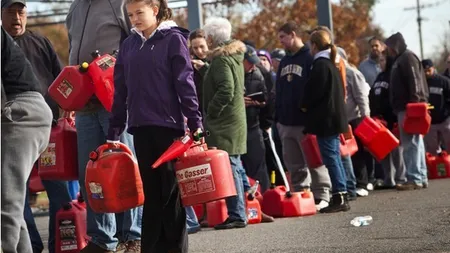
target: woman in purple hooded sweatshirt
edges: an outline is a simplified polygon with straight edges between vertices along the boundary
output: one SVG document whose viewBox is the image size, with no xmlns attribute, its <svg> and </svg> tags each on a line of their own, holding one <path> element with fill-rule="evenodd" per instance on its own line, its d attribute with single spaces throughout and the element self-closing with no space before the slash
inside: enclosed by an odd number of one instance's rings
<svg viewBox="0 0 450 253">
<path fill-rule="evenodd" d="M 133 135 L 136 153 L 144 188 L 145 198 L 142 226 L 142 252 L 150 253 L 175 252 L 186 253 L 188 246 L 185 210 L 182 205 L 173 163 L 168 162 L 153 170 L 151 166 L 164 151 L 172 144 L 173 140 L 184 135 L 185 131 L 183 116 L 187 118 L 187 124 L 190 130 L 196 135 L 202 130 L 201 115 L 198 109 L 198 102 L 193 77 L 193 70 L 187 43 L 188 31 L 179 27 L 171 20 L 172 14 L 167 5 L 167 0 L 126 0 L 127 13 L 133 26 L 133 34 L 124 41 L 120 48 L 114 71 L 115 91 L 108 138 L 109 142 L 118 140 L 118 136 L 124 129 L 128 114 L 128 132 Z"/>
</svg>

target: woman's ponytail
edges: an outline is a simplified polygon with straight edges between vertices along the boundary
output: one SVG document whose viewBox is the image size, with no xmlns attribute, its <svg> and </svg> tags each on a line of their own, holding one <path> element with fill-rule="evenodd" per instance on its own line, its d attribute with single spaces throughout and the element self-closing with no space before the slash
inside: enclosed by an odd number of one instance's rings
<svg viewBox="0 0 450 253">
<path fill-rule="evenodd" d="M 157 19 L 159 23 L 160 22 L 172 19 L 172 10 L 168 7 L 168 3 L 167 0 L 159 0 L 159 11 L 157 15 Z"/>
<path fill-rule="evenodd" d="M 336 61 L 337 52 L 337 48 L 334 44 L 330 44 L 329 46 L 331 51 L 330 54 L 330 59 L 334 64 Z"/>
</svg>

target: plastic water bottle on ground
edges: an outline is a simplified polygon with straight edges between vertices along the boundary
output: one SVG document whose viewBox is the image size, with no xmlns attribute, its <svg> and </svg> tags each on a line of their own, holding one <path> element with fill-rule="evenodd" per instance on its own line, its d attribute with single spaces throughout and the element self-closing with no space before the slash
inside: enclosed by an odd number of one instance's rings
<svg viewBox="0 0 450 253">
<path fill-rule="evenodd" d="M 361 217 L 356 217 L 350 222 L 353 226 L 358 227 L 363 226 L 367 226 L 371 224 L 373 220 L 374 219 L 370 216 L 359 216 Z"/>
</svg>

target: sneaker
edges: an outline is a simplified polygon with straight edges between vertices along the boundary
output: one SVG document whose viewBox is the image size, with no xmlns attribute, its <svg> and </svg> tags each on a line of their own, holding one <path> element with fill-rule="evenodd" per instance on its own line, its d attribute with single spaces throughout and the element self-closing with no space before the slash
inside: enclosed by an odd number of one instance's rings
<svg viewBox="0 0 450 253">
<path fill-rule="evenodd" d="M 365 189 L 361 188 L 357 188 L 356 191 L 357 196 L 362 197 L 368 196 L 369 194 L 369 192 Z"/>
<path fill-rule="evenodd" d="M 196 226 L 187 228 L 188 235 L 189 234 L 193 234 L 199 232 L 201 230 L 201 226 L 200 225 Z"/>
<path fill-rule="evenodd" d="M 366 187 L 368 191 L 373 191 L 374 189 L 374 185 L 372 183 L 368 183 Z"/>
<path fill-rule="evenodd" d="M 131 241 L 127 242 L 126 247 L 126 249 L 124 253 L 140 253 L 141 251 L 141 241 L 139 240 L 133 240 L 135 241 Z"/>
<path fill-rule="evenodd" d="M 329 206 L 329 202 L 328 202 L 324 200 L 318 200 L 314 201 L 316 202 L 316 210 L 319 211 L 324 208 L 328 207 Z"/>
<path fill-rule="evenodd" d="M 117 245 L 115 253 L 125 253 L 125 252 L 127 248 L 126 243 L 122 242 L 121 242 Z"/>
<path fill-rule="evenodd" d="M 426 188 L 428 188 L 429 184 L 428 182 L 423 182 L 422 187 L 423 185 L 424 190 Z"/>
<path fill-rule="evenodd" d="M 80 253 L 114 253 L 114 251 L 104 249 L 97 245 L 91 242 L 89 242 L 86 247 L 81 250 Z"/>
<path fill-rule="evenodd" d="M 229 229 L 238 228 L 244 228 L 247 226 L 246 222 L 237 220 L 233 220 L 229 218 L 227 218 L 225 222 L 222 223 L 215 226 L 214 228 L 217 230 Z"/>
<path fill-rule="evenodd" d="M 421 189 L 423 188 L 423 184 L 417 184 L 412 182 L 408 182 L 408 183 L 396 185 L 396 189 L 400 191 L 405 191 L 412 190 Z"/>
</svg>

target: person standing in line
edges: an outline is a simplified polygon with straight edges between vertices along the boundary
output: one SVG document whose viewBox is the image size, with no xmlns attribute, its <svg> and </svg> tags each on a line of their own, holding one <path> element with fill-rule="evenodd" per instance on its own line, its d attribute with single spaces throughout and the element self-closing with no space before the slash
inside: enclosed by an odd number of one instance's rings
<svg viewBox="0 0 450 253">
<path fill-rule="evenodd" d="M 233 177 L 237 195 L 226 199 L 228 214 L 228 218 L 221 224 L 216 225 L 214 229 L 224 229 L 243 228 L 247 226 L 247 218 L 244 199 L 245 195 L 243 188 L 243 179 L 242 177 L 245 173 L 241 160 L 241 155 L 247 153 L 247 148 L 246 144 L 247 136 L 247 129 L 244 99 L 244 73 L 243 60 L 246 49 L 245 45 L 241 41 L 233 40 L 231 37 L 232 28 L 230 23 L 227 19 L 214 17 L 207 20 L 206 24 L 203 28 L 207 39 L 208 45 L 211 50 L 209 54 L 210 65 L 204 77 L 204 108 L 205 128 L 210 131 L 210 136 L 206 137 L 206 141 L 209 146 L 214 146 L 227 152 L 229 156 Z"/>
<path fill-rule="evenodd" d="M 331 38 L 326 31 L 316 31 L 312 33 L 310 40 L 311 44 L 311 54 L 315 56 L 309 79 L 305 87 L 304 96 L 301 105 L 302 110 L 306 113 L 305 133 L 316 135 L 321 155 L 324 163 L 328 167 L 329 176 L 332 181 L 332 199 L 329 206 L 320 210 L 323 213 L 331 213 L 350 210 L 348 199 L 346 173 L 341 160 L 339 135 L 348 131 L 348 126 L 345 108 L 345 102 L 343 82 L 338 69 L 335 65 L 337 52 L 336 46 L 332 43 Z"/>
<path fill-rule="evenodd" d="M 35 162 L 48 145 L 51 130 L 52 118 L 52 112 L 40 92 L 41 88 L 30 63 L 20 48 L 2 26 L 1 31 L 1 78 L 4 95 L 1 102 L 5 102 L 1 115 L 1 236 L 1 248 L 4 253 L 33 253 L 27 228 L 24 218 L 24 206 L 28 179 Z"/>
<path fill-rule="evenodd" d="M 361 62 L 358 68 L 364 76 L 366 80 L 370 87 L 372 87 L 377 76 L 381 71 L 380 65 L 379 64 L 379 60 L 382 53 L 386 48 L 386 47 L 382 40 L 375 36 L 369 40 L 369 44 L 371 49 L 369 56 L 364 60 Z"/>
<path fill-rule="evenodd" d="M 60 73 L 62 69 L 62 65 L 53 47 L 48 39 L 37 33 L 26 29 L 27 21 L 27 8 L 25 0 L 2 0 L 2 23 L 4 28 L 19 46 L 22 50 L 30 63 L 39 82 L 40 87 L 40 91 L 52 111 L 54 123 L 60 117 L 59 112 L 59 108 L 55 101 L 48 96 L 48 88 Z M 68 188 L 67 181 L 45 180 L 41 181 L 47 193 L 49 201 L 49 223 L 48 227 L 49 231 L 48 249 L 50 253 L 55 253 L 55 223 L 56 213 L 64 204 L 72 201 Z M 35 223 L 28 199 L 25 199 L 25 212 L 24 214 L 33 248 L 37 253 L 44 249 L 42 241 Z"/>
<path fill-rule="evenodd" d="M 441 150 L 443 146 L 446 151 L 450 150 L 450 79 L 436 72 L 433 62 L 429 59 L 421 60 L 424 69 L 429 90 L 429 102 L 434 108 L 430 111 L 432 120 L 430 130 L 427 135 L 424 136 L 426 151 L 434 155 L 437 155 L 438 150 Z"/>
<path fill-rule="evenodd" d="M 322 166 L 315 168 L 308 168 L 300 144 L 305 135 L 303 132 L 307 122 L 305 113 L 301 110 L 300 105 L 305 97 L 304 92 L 307 82 L 310 77 L 310 72 L 313 60 L 310 50 L 303 42 L 300 36 L 300 28 L 295 22 L 291 21 L 280 27 L 278 34 L 279 39 L 287 51 L 287 55 L 281 60 L 278 70 L 276 81 L 276 104 L 275 119 L 282 144 L 283 150 L 283 159 L 290 173 L 293 191 L 297 192 L 311 189 L 314 195 L 317 210 L 328 207 L 330 198 L 329 193 L 331 186 L 330 178 L 326 167 Z"/>
<path fill-rule="evenodd" d="M 369 97 L 371 116 L 372 117 L 380 119 L 385 123 L 388 129 L 392 130 L 397 122 L 397 117 L 394 113 L 389 100 L 390 84 L 391 71 L 394 60 L 392 57 L 388 56 L 385 50 L 379 60 L 382 71 L 377 77 L 373 86 L 370 92 Z M 406 183 L 405 167 L 404 162 L 402 147 L 400 146 L 395 149 L 384 159 L 381 162 L 384 172 L 384 178 L 383 185 L 376 188 L 378 189 L 390 189 L 395 188 L 397 184 L 402 184 Z"/>
<path fill-rule="evenodd" d="M 71 5 L 66 20 L 69 39 L 69 65 L 78 65 L 84 62 L 90 63 L 93 59 L 91 54 L 97 50 L 102 54 L 111 53 L 119 48 L 120 44 L 129 34 L 131 27 L 125 8 L 124 0 L 75 0 Z M 94 213 L 87 201 L 87 233 L 90 238 L 88 245 L 83 249 L 81 253 L 105 253 L 117 251 L 140 252 L 142 207 L 138 207 L 119 214 L 107 213 Z M 81 194 L 86 198 L 85 172 L 89 157 L 89 153 L 105 143 L 111 115 L 94 95 L 83 109 L 76 112 L 75 117 L 77 134 L 79 179 Z M 125 132 L 121 137 L 121 141 L 134 152 L 132 136 Z"/>
<path fill-rule="evenodd" d="M 388 55 L 395 59 L 391 72 L 390 81 L 390 101 L 393 109 L 400 123 L 404 121 L 406 110 L 407 103 L 428 102 L 429 93 L 426 81 L 425 73 L 418 57 L 412 51 L 408 50 L 402 33 L 395 33 L 388 38 L 385 42 L 388 49 Z M 406 170 L 407 183 L 401 185 L 397 185 L 397 190 L 409 190 L 420 189 L 428 187 L 427 169 L 425 159 L 425 150 L 423 138 L 420 134 L 411 134 L 404 132 L 403 127 L 399 127 L 400 133 L 400 142 L 403 149 L 403 154 Z"/>
<path fill-rule="evenodd" d="M 185 29 L 179 27 L 172 19 L 172 12 L 168 5 L 167 0 L 126 0 L 126 6 L 128 15 L 133 25 L 133 34 L 124 41 L 120 48 L 114 71 L 115 92 L 112 113 L 108 135 L 108 141 L 116 141 L 125 129 L 128 116 L 129 127 L 127 131 L 133 135 L 139 167 L 143 184 L 145 197 L 142 226 L 142 241 L 141 252 L 150 253 L 169 252 L 188 253 L 188 237 L 186 229 L 186 212 L 182 205 L 180 190 L 175 172 L 174 161 L 167 162 L 154 169 L 150 167 L 167 149 L 172 144 L 174 139 L 178 139 L 185 134 L 185 117 L 191 134 L 197 137 L 203 130 L 201 114 L 198 110 L 198 101 L 193 78 L 194 74 L 187 42 L 189 32 Z"/>
</svg>

